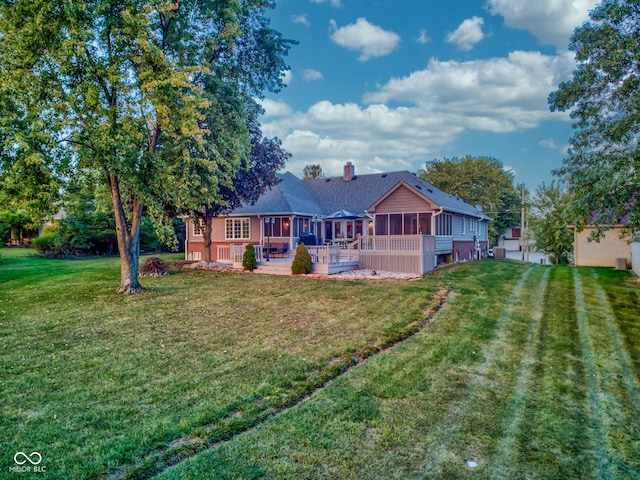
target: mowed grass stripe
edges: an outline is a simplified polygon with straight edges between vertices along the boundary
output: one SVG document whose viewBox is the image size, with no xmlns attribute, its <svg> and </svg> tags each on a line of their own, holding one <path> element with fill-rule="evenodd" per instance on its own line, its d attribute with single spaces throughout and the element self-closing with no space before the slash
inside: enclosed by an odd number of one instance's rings
<svg viewBox="0 0 640 480">
<path fill-rule="evenodd" d="M 422 473 L 430 477 L 441 477 L 445 478 L 467 461 L 474 461 L 480 465 L 479 472 L 483 471 L 485 465 L 490 462 L 494 468 L 492 456 L 502 435 L 502 425 L 508 424 L 511 411 L 509 407 L 518 378 L 518 369 L 513 368 L 513 364 L 521 364 L 532 320 L 531 306 L 539 290 L 543 289 L 545 269 L 528 266 L 520 275 L 510 291 L 506 291 L 493 295 L 490 288 L 477 294 L 490 296 L 492 307 L 480 304 L 477 311 L 467 310 L 468 318 L 481 317 L 496 311 L 501 313 L 494 316 L 490 331 L 485 332 L 484 341 L 473 353 L 477 355 L 478 361 L 469 365 L 462 365 L 456 369 L 456 374 L 465 379 L 465 394 L 445 416 L 447 421 L 437 426 L 438 435 L 432 442 L 438 446 L 436 455 L 430 457 Z M 462 314 L 456 309 L 456 315 Z"/>
<path fill-rule="evenodd" d="M 601 478 L 640 478 L 640 465 L 636 462 L 629 462 L 630 458 L 640 459 L 640 426 L 638 422 L 640 407 L 640 389 L 632 369 L 630 360 L 623 343 L 612 309 L 593 269 L 575 270 L 576 286 L 583 285 L 579 291 L 576 287 L 577 296 L 580 300 L 577 305 L 581 328 L 581 333 L 589 391 L 589 402 L 588 407 L 591 413 L 595 439 L 594 451 L 599 452 L 598 464 Z"/>
<path fill-rule="evenodd" d="M 602 392 L 597 370 L 593 344 L 591 339 L 589 321 L 587 317 L 581 280 L 578 270 L 574 269 L 573 273 L 576 302 L 576 311 L 579 328 L 579 337 L 582 349 L 582 355 L 585 366 L 585 377 L 587 384 L 587 398 L 586 409 L 589 414 L 593 440 L 593 448 L 596 454 L 596 461 L 598 468 L 598 477 L 604 479 L 617 478 L 619 459 L 611 454 L 611 446 L 605 425 L 606 416 L 601 399 Z"/>
<path fill-rule="evenodd" d="M 544 298 L 547 292 L 550 269 L 545 267 L 543 276 L 538 284 L 529 286 L 534 292 L 532 303 L 522 305 L 530 311 L 530 319 L 526 333 L 526 337 L 517 376 L 517 382 L 513 391 L 513 396 L 505 424 L 504 432 L 498 443 L 497 452 L 491 461 L 493 466 L 492 470 L 501 478 L 518 478 L 524 470 L 517 460 L 519 456 L 518 432 L 523 428 L 523 424 L 527 399 L 533 394 L 533 366 L 535 362 L 536 340 L 540 337 L 542 321 L 544 314 Z"/>
<path fill-rule="evenodd" d="M 575 298 L 572 268 L 559 266 L 553 268 L 550 274 L 551 287 L 546 290 L 544 297 L 544 312 L 535 346 L 535 362 L 532 368 L 532 383 L 517 439 L 520 448 L 517 461 L 520 471 L 528 478 L 538 479 L 559 478 L 589 478 L 593 476 L 594 465 L 590 439 L 589 420 L 584 411 L 584 405 L 587 400 L 585 386 L 586 382 L 580 343 L 578 339 L 579 331 L 575 310 Z"/>
<path fill-rule="evenodd" d="M 624 340 L 624 336 L 620 329 L 617 317 L 624 314 L 624 312 L 614 310 L 604 289 L 600 282 L 595 270 L 590 269 L 590 281 L 596 290 L 596 296 L 600 300 L 603 314 L 606 319 L 606 331 L 610 336 L 611 344 L 616 357 L 611 367 L 619 367 L 620 371 L 618 375 L 623 379 L 628 391 L 629 401 L 625 404 L 635 408 L 635 412 L 636 418 L 640 419 L 640 384 L 639 371 L 634 370 L 633 361 Z M 636 320 L 640 319 L 640 311 L 638 311 L 638 316 Z M 640 288 L 635 289 L 640 295 Z M 640 305 L 640 299 L 636 306 Z"/>
</svg>

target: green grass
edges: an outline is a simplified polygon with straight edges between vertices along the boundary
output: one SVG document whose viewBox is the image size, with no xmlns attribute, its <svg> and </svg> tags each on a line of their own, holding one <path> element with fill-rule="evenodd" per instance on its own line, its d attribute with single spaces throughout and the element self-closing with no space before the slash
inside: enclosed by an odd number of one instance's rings
<svg viewBox="0 0 640 480">
<path fill-rule="evenodd" d="M 49 260 L 27 255 L 26 250 L 4 249 L 0 261 L 0 381 L 2 388 L 0 395 L 0 477 L 8 473 L 16 451 L 41 452 L 47 473 L 41 478 L 145 477 L 251 427 L 294 404 L 362 358 L 417 329 L 424 320 L 424 311 L 441 284 L 434 276 L 418 282 L 341 282 L 329 280 L 173 270 L 169 276 L 143 279 L 146 293 L 123 297 L 113 293 L 119 282 L 119 259 Z"/>
<path fill-rule="evenodd" d="M 354 368 L 306 401 L 267 421 L 260 427 L 207 450 L 161 475 L 162 479 L 185 478 L 362 479 L 412 478 L 601 479 L 640 478 L 640 374 L 636 354 L 640 339 L 638 328 L 638 286 L 628 273 L 602 269 L 578 269 L 560 266 L 529 266 L 507 261 L 488 261 L 445 269 L 439 277 L 451 287 L 450 300 L 428 328 L 400 345 Z M 468 467 L 468 460 L 478 463 L 478 468 Z"/>
<path fill-rule="evenodd" d="M 143 280 L 146 293 L 125 297 L 112 293 L 118 283 L 118 259 L 56 261 L 25 256 L 24 251 L 3 249 L 0 261 L 0 340 L 1 356 L 0 478 L 24 478 L 24 474 L 8 475 L 16 451 L 39 451 L 48 470 L 40 478 L 94 478 L 339 479 L 413 478 L 598 479 L 640 478 L 640 288 L 630 273 L 604 269 L 528 265 L 509 261 L 489 261 L 453 266 L 417 282 L 357 282 L 174 270 L 170 276 Z M 426 329 L 420 329 L 444 284 L 450 290 L 448 300 Z"/>
</svg>

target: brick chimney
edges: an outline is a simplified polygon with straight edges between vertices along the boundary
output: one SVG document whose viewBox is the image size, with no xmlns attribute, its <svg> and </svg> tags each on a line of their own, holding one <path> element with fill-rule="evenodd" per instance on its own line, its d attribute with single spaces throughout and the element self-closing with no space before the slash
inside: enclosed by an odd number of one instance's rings
<svg viewBox="0 0 640 480">
<path fill-rule="evenodd" d="M 355 175 L 355 168 L 352 162 L 347 162 L 344 167 L 344 171 L 343 180 L 345 181 L 349 181 L 353 179 Z"/>
</svg>

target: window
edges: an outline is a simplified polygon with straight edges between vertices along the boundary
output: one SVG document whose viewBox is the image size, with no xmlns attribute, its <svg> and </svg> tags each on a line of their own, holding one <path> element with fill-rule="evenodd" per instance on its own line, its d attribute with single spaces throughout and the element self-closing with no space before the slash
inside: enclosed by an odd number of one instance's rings
<svg viewBox="0 0 640 480">
<path fill-rule="evenodd" d="M 431 213 L 420 213 L 418 220 L 418 233 L 424 235 L 431 235 Z"/>
<path fill-rule="evenodd" d="M 412 213 L 408 214 L 404 214 L 404 235 L 413 235 L 418 233 L 417 221 L 418 217 L 418 213 Z"/>
<path fill-rule="evenodd" d="M 402 235 L 402 222 L 403 214 L 390 214 L 389 217 L 389 235 Z"/>
<path fill-rule="evenodd" d="M 193 222 L 193 232 L 194 236 L 201 236 L 203 233 L 204 227 L 204 223 L 202 219 L 195 218 Z"/>
<path fill-rule="evenodd" d="M 470 232 L 474 232 L 475 230 L 475 225 L 476 221 L 477 220 L 469 218 L 469 228 Z"/>
<path fill-rule="evenodd" d="M 436 217 L 436 235 L 447 236 L 452 236 L 452 224 L 453 218 L 451 214 L 446 214 L 442 213 Z"/>
<path fill-rule="evenodd" d="M 225 238 L 228 240 L 240 239 L 247 240 L 250 238 L 250 218 L 227 218 L 225 226 Z"/>
<path fill-rule="evenodd" d="M 388 235 L 388 215 L 383 214 L 375 216 L 375 235 Z"/>
</svg>

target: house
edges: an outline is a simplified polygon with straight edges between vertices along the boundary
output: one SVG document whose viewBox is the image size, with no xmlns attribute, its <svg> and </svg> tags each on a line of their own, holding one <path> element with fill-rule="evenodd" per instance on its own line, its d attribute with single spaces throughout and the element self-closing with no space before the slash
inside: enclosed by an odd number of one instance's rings
<svg viewBox="0 0 640 480">
<path fill-rule="evenodd" d="M 211 259 L 227 262 L 231 257 L 230 245 L 251 243 L 278 255 L 285 255 L 294 250 L 304 233 L 314 234 L 320 245 L 338 245 L 349 246 L 361 252 L 374 250 L 373 243 L 362 244 L 362 239 L 433 236 L 432 262 L 463 261 L 486 257 L 488 250 L 487 226 L 490 219 L 477 208 L 452 195 L 441 191 L 409 171 L 356 175 L 354 166 L 349 162 L 344 167 L 344 176 L 303 180 L 290 173 L 279 174 L 280 183 L 260 197 L 254 205 L 247 205 L 234 210 L 229 214 L 213 220 Z M 203 242 L 201 226 L 187 218 L 187 235 L 184 254 L 189 261 L 203 259 Z M 416 247 L 423 251 L 425 246 L 417 240 Z M 342 210 L 349 215 L 331 215 Z M 397 256 L 400 247 L 394 247 Z M 378 252 L 381 239 L 375 248 Z"/>
<path fill-rule="evenodd" d="M 611 226 L 604 236 L 600 238 L 599 242 L 595 241 L 589 241 L 590 235 L 595 231 L 596 227 L 592 226 L 587 226 L 580 232 L 572 225 L 568 227 L 574 231 L 574 262 L 576 266 L 617 267 L 616 259 L 624 258 L 626 267 L 631 264 L 631 245 L 629 241 L 629 235 L 625 234 L 621 237 L 623 226 L 621 225 Z"/>
<path fill-rule="evenodd" d="M 521 251 L 522 249 L 521 226 L 511 227 L 506 228 L 504 233 L 498 237 L 498 247 L 503 248 L 507 251 Z"/>
</svg>

